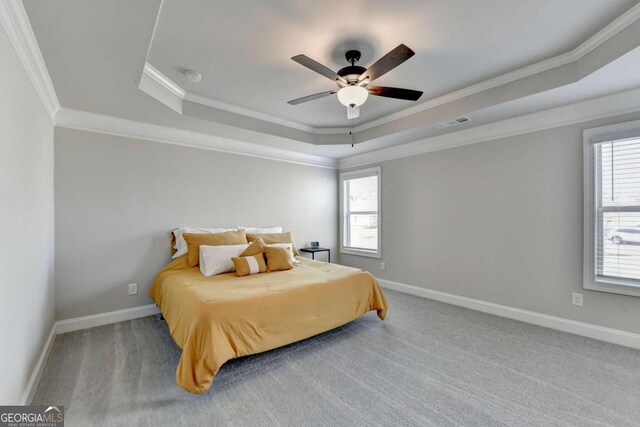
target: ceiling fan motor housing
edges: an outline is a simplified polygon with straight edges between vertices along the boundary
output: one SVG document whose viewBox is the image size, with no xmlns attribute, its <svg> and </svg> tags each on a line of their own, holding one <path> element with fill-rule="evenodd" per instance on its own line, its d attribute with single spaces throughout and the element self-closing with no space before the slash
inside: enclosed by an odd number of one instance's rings
<svg viewBox="0 0 640 427">
<path fill-rule="evenodd" d="M 350 84 L 354 84 L 358 82 L 359 76 L 365 72 L 366 68 L 360 66 L 356 66 L 355 63 L 359 61 L 361 57 L 360 51 L 356 50 L 350 50 L 345 53 L 345 57 L 351 65 L 343 68 L 338 71 L 337 74 L 346 80 Z"/>
<path fill-rule="evenodd" d="M 360 75 L 366 71 L 366 68 L 360 66 L 352 65 L 353 66 L 348 66 L 341 69 L 336 73 L 345 79 L 348 83 L 353 84 L 357 83 Z"/>
</svg>

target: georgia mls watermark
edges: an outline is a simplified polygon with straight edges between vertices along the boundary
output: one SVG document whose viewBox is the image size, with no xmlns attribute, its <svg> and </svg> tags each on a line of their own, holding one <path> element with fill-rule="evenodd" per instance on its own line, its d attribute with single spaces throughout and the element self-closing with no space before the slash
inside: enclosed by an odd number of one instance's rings
<svg viewBox="0 0 640 427">
<path fill-rule="evenodd" d="M 64 427 L 64 407 L 60 405 L 54 406 L 26 405 L 28 406 L 0 406 L 0 427 Z"/>
</svg>

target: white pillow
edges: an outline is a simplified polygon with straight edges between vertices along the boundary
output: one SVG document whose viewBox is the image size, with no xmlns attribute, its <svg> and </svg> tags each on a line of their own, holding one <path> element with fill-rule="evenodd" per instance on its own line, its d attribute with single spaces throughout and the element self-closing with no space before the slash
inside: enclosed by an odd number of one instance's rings
<svg viewBox="0 0 640 427">
<path fill-rule="evenodd" d="M 225 245 L 215 246 L 201 245 L 199 248 L 199 263 L 201 273 L 205 276 L 211 276 L 229 272 L 235 271 L 234 265 L 231 259 L 233 257 L 238 257 L 244 250 L 248 248 L 249 244 L 242 244 L 238 245 Z"/>
<path fill-rule="evenodd" d="M 228 231 L 236 231 L 238 228 L 202 228 L 186 227 L 182 227 L 173 231 L 175 238 L 175 244 L 174 248 L 178 251 L 171 257 L 174 259 L 188 252 L 188 248 L 186 242 L 183 237 L 183 233 L 203 234 L 220 233 Z"/>
<path fill-rule="evenodd" d="M 246 233 L 255 234 L 263 234 L 278 233 L 282 233 L 283 231 L 283 227 L 281 226 L 275 226 L 271 227 L 239 227 L 239 229 L 244 229 Z"/>
<path fill-rule="evenodd" d="M 292 243 L 276 243 L 274 244 L 268 244 L 265 246 L 274 247 L 278 247 L 288 249 L 290 260 L 294 265 L 299 263 L 301 261 L 298 261 L 295 257 L 293 253 L 292 247 Z"/>
</svg>

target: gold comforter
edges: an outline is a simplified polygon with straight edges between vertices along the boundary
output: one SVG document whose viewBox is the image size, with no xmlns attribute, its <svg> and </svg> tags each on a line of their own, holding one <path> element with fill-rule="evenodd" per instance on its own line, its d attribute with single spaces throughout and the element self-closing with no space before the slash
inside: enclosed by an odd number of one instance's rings
<svg viewBox="0 0 640 427">
<path fill-rule="evenodd" d="M 197 267 L 187 268 L 186 256 L 181 256 L 167 265 L 158 273 L 150 290 L 150 295 L 160 308 L 176 343 L 183 350 L 176 374 L 176 383 L 189 392 L 200 393 L 209 389 L 215 375 L 224 363 L 233 358 L 266 351 L 304 339 L 348 323 L 370 310 L 377 310 L 378 317 L 384 320 L 387 310 L 386 299 L 372 275 L 365 271 L 333 264 L 304 260 L 292 270 L 259 274 L 242 277 L 232 273 L 209 277 L 203 276 Z"/>
</svg>

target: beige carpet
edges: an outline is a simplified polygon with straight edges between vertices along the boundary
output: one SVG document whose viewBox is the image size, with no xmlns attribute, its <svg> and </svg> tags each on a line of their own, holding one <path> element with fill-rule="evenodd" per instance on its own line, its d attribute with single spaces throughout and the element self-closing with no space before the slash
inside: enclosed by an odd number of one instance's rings
<svg viewBox="0 0 640 427">
<path fill-rule="evenodd" d="M 180 351 L 169 336 L 165 322 L 154 316 L 57 336 L 35 399 L 36 404 L 64 404 L 68 426 L 108 425 L 128 426 L 245 425 L 345 425 L 436 425 L 587 426 L 591 425 L 640 426 L 640 351 L 637 351 L 386 290 L 390 305 L 388 320 L 381 322 L 373 312 L 346 326 L 302 342 L 262 354 L 231 361 L 222 368 L 208 394 L 190 396 L 175 384 L 174 377 Z"/>
</svg>

